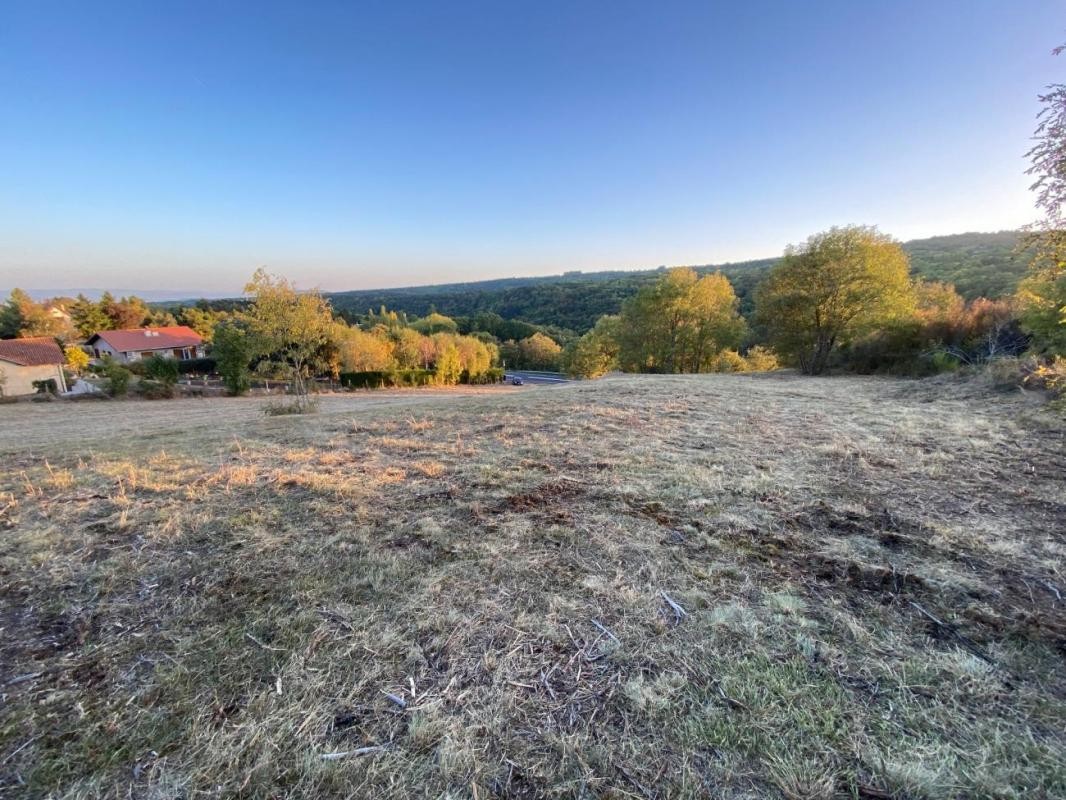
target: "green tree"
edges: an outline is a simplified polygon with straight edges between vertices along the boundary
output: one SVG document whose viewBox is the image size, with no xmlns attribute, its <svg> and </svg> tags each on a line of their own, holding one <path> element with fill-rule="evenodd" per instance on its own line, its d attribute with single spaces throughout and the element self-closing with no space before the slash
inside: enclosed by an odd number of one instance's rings
<svg viewBox="0 0 1066 800">
<path fill-rule="evenodd" d="M 438 313 L 434 311 L 411 324 L 410 327 L 419 332 L 426 335 L 431 335 L 437 333 L 458 333 L 458 324 L 451 318 Z"/>
<path fill-rule="evenodd" d="M 112 359 L 108 358 L 104 360 L 103 373 L 107 382 L 108 390 L 112 397 L 116 397 L 125 396 L 128 392 L 129 383 L 132 376 L 131 371 Z"/>
<path fill-rule="evenodd" d="M 244 395 L 250 388 L 250 363 L 254 354 L 253 342 L 247 323 L 237 318 L 230 318 L 217 323 L 213 331 L 211 350 L 211 354 L 228 393 L 232 396 Z"/>
<path fill-rule="evenodd" d="M 190 328 L 200 335 L 208 345 L 212 342 L 215 327 L 223 320 L 230 316 L 228 312 L 201 308 L 196 306 L 183 308 L 180 312 L 179 317 L 180 323 Z"/>
<path fill-rule="evenodd" d="M 738 310 L 738 302 L 729 280 L 719 272 L 700 278 L 691 268 L 676 268 L 668 271 L 653 284 L 644 288 L 624 303 L 618 328 L 620 363 L 625 370 L 677 373 L 705 371 L 712 368 L 717 354 L 726 348 L 737 348 L 747 328 Z"/>
<path fill-rule="evenodd" d="M 101 305 L 86 298 L 83 294 L 79 294 L 70 307 L 70 313 L 75 329 L 84 339 L 99 331 L 112 329 L 112 322 L 103 309 Z"/>
<path fill-rule="evenodd" d="M 307 382 L 321 369 L 329 368 L 328 351 L 334 329 L 334 323 L 329 304 L 319 292 L 299 292 L 284 278 L 270 275 L 260 268 L 244 290 L 254 297 L 248 313 L 249 324 L 257 354 L 262 357 L 258 367 L 265 372 L 281 372 L 289 379 L 298 410 L 307 411 L 311 408 Z"/>
<path fill-rule="evenodd" d="M 1031 188 L 1038 194 L 1036 204 L 1045 217 L 1033 227 L 1023 243 L 1036 252 L 1026 276 L 1020 285 L 1017 297 L 1022 310 L 1021 317 L 1024 328 L 1032 335 L 1037 348 L 1054 353 L 1066 353 L 1066 204 L 1066 84 L 1051 84 L 1040 98 L 1043 107 L 1039 114 L 1034 145 L 1028 153 L 1032 166 L 1026 171 L 1035 178 Z M 1060 47 L 1053 52 L 1058 55 L 1066 48 Z"/>
<path fill-rule="evenodd" d="M 593 329 L 567 347 L 563 355 L 563 368 L 570 376 L 582 378 L 597 378 L 616 368 L 618 364 L 620 324 L 620 317 L 607 315 L 599 319 Z"/>
<path fill-rule="evenodd" d="M 788 248 L 782 260 L 756 290 L 756 319 L 777 352 L 809 374 L 825 372 L 834 349 L 878 328 L 915 314 L 914 290 L 909 277 L 908 257 L 897 242 L 872 227 L 848 226 L 813 235 L 803 245 Z"/>
<path fill-rule="evenodd" d="M 177 383 L 179 376 L 179 368 L 176 360 L 162 356 L 157 353 L 145 360 L 145 375 L 151 379 L 157 381 L 167 388 L 171 388 Z"/>
</svg>

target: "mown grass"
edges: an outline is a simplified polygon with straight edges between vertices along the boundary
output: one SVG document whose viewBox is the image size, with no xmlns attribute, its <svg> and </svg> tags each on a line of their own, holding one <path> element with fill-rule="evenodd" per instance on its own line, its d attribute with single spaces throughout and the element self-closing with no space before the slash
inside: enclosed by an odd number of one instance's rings
<svg viewBox="0 0 1066 800">
<path fill-rule="evenodd" d="M 105 431 L 63 453 L 15 452 L 0 480 L 0 676 L 0 786 L 6 795 L 33 797 L 564 797 L 1007 798 L 1066 796 L 1066 617 L 1063 604 L 1066 459 L 1062 425 L 1005 396 L 987 397 L 960 384 L 777 376 L 626 378 L 507 394 L 457 395 L 454 403 L 321 411 L 313 419 L 280 419 L 195 437 L 158 435 L 108 450 Z"/>
</svg>

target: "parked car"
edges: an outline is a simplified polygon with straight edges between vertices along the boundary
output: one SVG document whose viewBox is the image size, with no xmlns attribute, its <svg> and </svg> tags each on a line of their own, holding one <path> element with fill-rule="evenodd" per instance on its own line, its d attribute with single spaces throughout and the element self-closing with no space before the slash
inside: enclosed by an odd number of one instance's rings
<svg viewBox="0 0 1066 800">
<path fill-rule="evenodd" d="M 524 383 L 523 379 L 519 376 L 513 376 L 511 381 L 513 386 L 520 386 Z"/>
</svg>

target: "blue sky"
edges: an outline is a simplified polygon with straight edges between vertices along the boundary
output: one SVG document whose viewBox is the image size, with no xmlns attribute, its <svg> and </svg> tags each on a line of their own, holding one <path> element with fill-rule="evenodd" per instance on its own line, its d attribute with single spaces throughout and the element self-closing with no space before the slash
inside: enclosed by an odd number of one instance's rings
<svg viewBox="0 0 1066 800">
<path fill-rule="evenodd" d="M 1014 227 L 1035 217 L 1023 161 L 1043 85 L 1066 78 L 1066 58 L 1049 55 L 1066 37 L 1066 10 L 1058 0 L 833 0 L 829 2 L 393 2 L 61 2 L 7 0 L 0 32 L 0 286 L 235 291 L 260 264 L 308 286 L 337 290 L 596 269 L 710 263 L 771 255 L 831 224 L 873 223 L 899 238 Z"/>
</svg>

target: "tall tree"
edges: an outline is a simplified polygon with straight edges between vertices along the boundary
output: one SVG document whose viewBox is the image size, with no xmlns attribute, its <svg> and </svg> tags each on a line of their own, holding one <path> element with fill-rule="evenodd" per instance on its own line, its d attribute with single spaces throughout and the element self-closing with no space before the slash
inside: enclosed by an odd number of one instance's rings
<svg viewBox="0 0 1066 800">
<path fill-rule="evenodd" d="M 526 368 L 540 370 L 558 370 L 562 349 L 555 341 L 543 333 L 538 332 L 522 340 L 517 344 L 521 360 Z"/>
<path fill-rule="evenodd" d="M 618 366 L 620 317 L 605 315 L 598 320 L 594 328 L 576 341 L 570 344 L 564 353 L 563 362 L 565 371 L 572 376 L 583 378 L 598 378 Z"/>
<path fill-rule="evenodd" d="M 1036 205 L 1044 214 L 1044 218 L 1033 226 L 1024 242 L 1034 253 L 1027 275 L 1020 284 L 1017 296 L 1022 310 L 1022 322 L 1027 331 L 1033 335 L 1037 347 L 1056 353 L 1066 353 L 1066 219 L 1063 214 L 1066 203 L 1066 84 L 1051 84 L 1040 98 L 1043 107 L 1039 114 L 1034 145 L 1028 153 L 1032 166 L 1026 171 L 1035 178 L 1031 188 L 1037 193 Z M 1059 47 L 1053 53 L 1058 56 L 1066 47 Z"/>
<path fill-rule="evenodd" d="M 246 293 L 253 296 L 248 318 L 253 341 L 257 352 L 262 358 L 260 368 L 267 371 L 281 371 L 289 378 L 299 409 L 310 410 L 307 381 L 319 370 L 329 367 L 327 352 L 333 331 L 333 319 L 329 303 L 317 292 L 299 292 L 286 279 L 270 275 L 260 268 L 245 288 Z"/>
<path fill-rule="evenodd" d="M 255 347 L 248 323 L 245 319 L 235 316 L 217 323 L 212 334 L 211 356 L 215 359 L 217 369 L 229 394 L 233 396 L 244 395 L 250 387 L 250 363 L 254 355 Z"/>
<path fill-rule="evenodd" d="M 0 310 L 0 338 L 40 337 L 45 336 L 59 337 L 64 334 L 66 326 L 64 320 L 52 316 L 42 304 L 36 302 L 23 290 L 17 288 L 12 290 L 7 301 Z"/>
<path fill-rule="evenodd" d="M 97 332 L 112 329 L 112 321 L 105 312 L 101 304 L 90 300 L 84 294 L 79 294 L 70 307 L 71 318 L 75 328 L 82 337 L 87 338 Z"/>
<path fill-rule="evenodd" d="M 813 235 L 803 245 L 788 248 L 782 260 L 756 289 L 756 319 L 777 351 L 810 375 L 825 372 L 835 348 L 877 328 L 915 314 L 915 302 L 907 255 L 896 241 L 871 226 L 838 227 Z"/>
<path fill-rule="evenodd" d="M 627 371 L 677 373 L 706 371 L 722 349 L 738 347 L 747 327 L 738 311 L 737 298 L 729 281 L 720 272 L 700 278 L 691 268 L 676 268 L 668 271 L 654 284 L 644 288 L 623 304 L 617 331 L 619 338 L 619 362 Z"/>
</svg>

